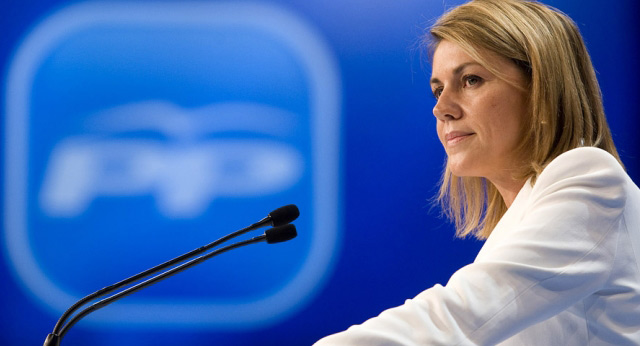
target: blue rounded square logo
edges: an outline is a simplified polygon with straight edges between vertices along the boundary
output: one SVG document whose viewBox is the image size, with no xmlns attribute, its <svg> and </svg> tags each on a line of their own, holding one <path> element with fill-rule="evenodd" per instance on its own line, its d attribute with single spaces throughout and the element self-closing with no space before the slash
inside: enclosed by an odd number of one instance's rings
<svg viewBox="0 0 640 346">
<path fill-rule="evenodd" d="M 330 50 L 313 27 L 294 14 L 276 6 L 241 3 L 145 3 L 91 3 L 75 5 L 54 13 L 33 30 L 17 50 L 6 81 L 5 192 L 5 233 L 8 256 L 25 290 L 55 313 L 61 313 L 77 299 L 104 286 L 200 246 L 259 219 L 278 206 L 295 202 L 301 209 L 298 239 L 276 246 L 259 246 L 230 253 L 132 296 L 89 318 L 95 323 L 239 327 L 270 323 L 290 314 L 314 296 L 329 271 L 339 240 L 339 162 L 340 86 L 338 70 Z"/>
</svg>

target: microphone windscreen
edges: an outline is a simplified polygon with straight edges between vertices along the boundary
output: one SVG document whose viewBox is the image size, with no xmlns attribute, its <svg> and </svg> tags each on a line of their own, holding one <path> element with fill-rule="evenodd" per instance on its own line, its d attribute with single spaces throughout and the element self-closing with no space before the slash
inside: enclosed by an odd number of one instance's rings
<svg viewBox="0 0 640 346">
<path fill-rule="evenodd" d="M 292 224 L 285 224 L 287 225 L 272 228 L 265 231 L 266 238 L 266 242 L 270 244 L 282 242 L 287 241 L 296 237 L 297 233 L 295 226 Z"/>
<path fill-rule="evenodd" d="M 272 211 L 269 215 L 270 218 L 274 227 L 285 225 L 293 221 L 298 218 L 299 214 L 299 210 L 296 205 L 290 204 L 291 205 L 286 205 Z"/>
</svg>

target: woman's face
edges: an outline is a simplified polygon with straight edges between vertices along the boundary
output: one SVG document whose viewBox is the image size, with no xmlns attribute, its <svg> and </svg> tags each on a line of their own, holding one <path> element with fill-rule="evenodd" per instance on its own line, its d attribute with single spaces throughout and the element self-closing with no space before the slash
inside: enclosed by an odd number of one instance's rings
<svg viewBox="0 0 640 346">
<path fill-rule="evenodd" d="M 492 63 L 494 68 L 504 74 L 511 84 L 493 74 L 468 55 L 460 46 L 444 39 L 438 44 L 433 59 L 431 87 L 437 102 L 433 112 L 437 120 L 437 132 L 447 154 L 449 167 L 452 173 L 457 176 L 485 177 L 498 186 L 504 179 L 511 180 L 513 170 L 520 167 L 524 161 L 518 154 L 516 150 L 520 142 L 524 122 L 528 112 L 526 89 L 527 78 L 522 70 L 512 61 L 491 52 L 482 52 L 485 58 Z M 521 87 L 517 89 L 514 84 Z"/>
</svg>

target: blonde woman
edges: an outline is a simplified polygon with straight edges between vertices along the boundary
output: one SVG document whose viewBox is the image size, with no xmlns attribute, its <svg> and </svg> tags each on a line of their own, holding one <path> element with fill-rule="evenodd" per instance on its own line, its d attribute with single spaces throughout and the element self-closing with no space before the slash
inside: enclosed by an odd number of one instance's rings
<svg viewBox="0 0 640 346">
<path fill-rule="evenodd" d="M 437 102 L 433 112 L 437 120 L 437 132 L 447 154 L 447 163 L 440 192 L 440 200 L 446 212 L 456 224 L 459 236 L 473 235 L 486 241 L 474 263 L 458 270 L 445 286 L 435 285 L 398 307 L 382 312 L 379 316 L 319 341 L 320 345 L 640 345 L 640 191 L 625 172 L 615 149 L 603 110 L 600 91 L 590 59 L 576 26 L 567 16 L 538 2 L 511 0 L 475 0 L 453 9 L 441 17 L 430 30 L 429 38 L 432 55 L 431 87 Z"/>
</svg>

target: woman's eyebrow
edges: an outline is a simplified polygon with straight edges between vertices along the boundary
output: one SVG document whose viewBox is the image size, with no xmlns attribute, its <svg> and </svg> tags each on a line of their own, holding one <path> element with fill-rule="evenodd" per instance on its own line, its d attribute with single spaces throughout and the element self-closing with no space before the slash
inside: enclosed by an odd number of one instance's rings
<svg viewBox="0 0 640 346">
<path fill-rule="evenodd" d="M 453 71 L 453 75 L 459 75 L 467 66 L 472 65 L 476 65 L 483 66 L 477 62 L 473 61 L 469 61 L 471 62 L 466 62 L 461 64 L 454 69 Z M 442 84 L 442 83 L 438 78 L 434 77 L 432 77 L 430 81 L 430 84 Z"/>
</svg>

